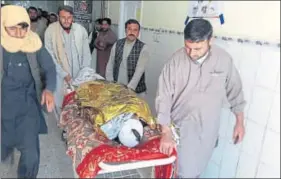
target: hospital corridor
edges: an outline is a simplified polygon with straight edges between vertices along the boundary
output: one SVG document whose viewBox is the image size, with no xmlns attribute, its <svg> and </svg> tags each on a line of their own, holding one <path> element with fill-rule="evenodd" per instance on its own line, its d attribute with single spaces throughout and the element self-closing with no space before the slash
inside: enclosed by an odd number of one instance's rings
<svg viewBox="0 0 281 179">
<path fill-rule="evenodd" d="M 48 135 L 40 135 L 41 161 L 39 171 L 37 178 L 74 178 L 74 174 L 72 166 L 72 162 L 70 158 L 66 154 L 66 148 L 65 144 L 61 139 L 61 131 L 57 128 L 55 116 L 50 114 L 49 117 L 46 121 L 48 126 Z M 142 177 L 145 178 L 149 177 L 151 172 L 149 168 L 141 169 L 139 171 L 135 170 L 127 170 L 120 172 L 114 172 L 105 174 L 101 174 L 96 178 L 138 178 Z M 14 163 L 10 164 L 8 160 L 5 164 L 0 164 L 0 169 L 1 173 L 0 178 L 16 178 L 16 173 L 17 165 L 19 158 L 19 152 L 16 152 L 14 160 Z"/>
<path fill-rule="evenodd" d="M 280 7 L 280 1 L 112 1 L 108 0 L 100 1 L 83 0 L 79 1 L 17 1 L 1 0 L 1 62 L 1 153 L 0 178 L 280 178 Z"/>
</svg>

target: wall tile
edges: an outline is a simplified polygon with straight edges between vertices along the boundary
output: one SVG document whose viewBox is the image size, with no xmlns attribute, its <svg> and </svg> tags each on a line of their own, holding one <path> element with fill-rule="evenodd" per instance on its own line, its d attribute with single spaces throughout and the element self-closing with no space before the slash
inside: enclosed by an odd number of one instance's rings
<svg viewBox="0 0 281 179">
<path fill-rule="evenodd" d="M 274 90 L 277 82 L 277 77 L 280 70 L 280 53 L 279 49 L 271 48 L 262 48 L 261 51 L 261 62 L 258 69 L 256 83 L 258 85 L 260 85 L 270 89 Z"/>
<path fill-rule="evenodd" d="M 222 137 L 219 137 L 218 145 L 214 150 L 212 156 L 210 160 L 211 161 L 220 166 L 222 158 L 222 154 L 223 154 L 226 143 L 226 139 Z"/>
<path fill-rule="evenodd" d="M 219 166 L 213 162 L 209 162 L 209 163 L 205 171 L 200 177 L 201 178 L 218 178 L 219 176 Z"/>
<path fill-rule="evenodd" d="M 140 40 L 145 41 L 145 43 L 151 43 L 152 41 L 152 39 L 150 38 L 152 34 L 148 31 L 142 30 L 140 32 Z"/>
<path fill-rule="evenodd" d="M 245 130 L 245 137 L 242 144 L 242 151 L 246 152 L 247 153 L 256 158 L 258 158 L 262 145 L 262 141 L 264 133 L 264 127 L 250 120 L 247 120 L 247 124 Z"/>
<path fill-rule="evenodd" d="M 158 50 L 156 53 L 160 54 L 162 56 L 166 57 L 167 59 L 171 57 L 173 53 L 174 53 L 180 48 L 184 46 L 183 42 L 184 40 L 183 36 L 177 35 L 173 35 L 163 34 L 158 36 L 159 43 L 157 44 L 162 44 L 162 49 L 159 45 L 158 48 L 157 46 Z"/>
<path fill-rule="evenodd" d="M 237 169 L 236 178 L 253 178 L 255 177 L 258 161 L 258 159 L 253 157 L 245 152 L 242 152 L 239 158 L 238 166 Z"/>
<path fill-rule="evenodd" d="M 255 83 L 257 68 L 259 67 L 260 59 L 260 47 L 246 44 L 244 45 L 243 43 L 242 52 L 240 53 L 244 54 L 241 56 L 240 67 L 240 73 L 242 80 L 243 86 L 245 87 L 247 86 L 252 87 Z"/>
<path fill-rule="evenodd" d="M 266 132 L 264 141 L 262 151 L 261 159 L 260 159 L 263 163 L 272 165 L 273 166 L 276 168 L 280 168 L 280 133 L 275 132 L 268 130 Z"/>
<path fill-rule="evenodd" d="M 164 49 L 171 53 L 168 55 L 170 56 L 174 53 L 179 49 L 183 47 L 184 47 L 184 39 L 183 35 L 179 35 L 171 34 L 173 35 L 166 34 L 165 38 L 167 43 L 166 44 L 168 48 Z"/>
<path fill-rule="evenodd" d="M 242 82 L 244 97 L 247 103 L 246 102 L 245 111 L 245 116 L 248 117 L 249 106 L 250 107 L 251 106 L 251 102 L 253 94 L 253 90 L 255 83 L 257 68 L 259 64 L 259 52 L 255 52 L 255 48 L 252 46 L 248 45 L 243 45 L 243 47 L 245 46 L 245 49 L 247 49 L 253 53 L 255 53 L 256 54 L 245 54 L 243 50 L 241 50 L 241 59 L 239 69 L 240 74 Z"/>
<path fill-rule="evenodd" d="M 154 41 L 154 34 L 148 31 L 141 31 L 141 35 L 140 40 L 144 42 L 144 43 L 148 45 L 148 47 L 150 54 L 154 54 L 156 50 L 157 45 Z"/>
<path fill-rule="evenodd" d="M 214 39 L 214 44 L 224 49 L 229 49 L 230 43 L 227 42 L 227 41 L 219 39 Z"/>
<path fill-rule="evenodd" d="M 226 43 L 228 44 L 228 48 L 225 49 L 231 56 L 233 60 L 235 66 L 238 70 L 239 72 L 240 70 L 240 63 L 243 58 L 244 53 L 243 55 L 242 51 L 243 53 L 241 46 L 241 44 L 236 42 L 230 41 Z"/>
<path fill-rule="evenodd" d="M 226 143 L 225 148 L 223 154 L 221 166 L 220 171 L 220 178 L 231 178 L 235 177 L 239 154 L 239 148 L 236 147 L 232 144 Z"/>
<path fill-rule="evenodd" d="M 154 33 L 153 36 L 153 42 L 155 46 L 155 54 L 161 55 L 162 56 L 166 56 L 165 53 L 166 49 L 165 38 L 162 38 L 166 36 L 164 34 L 160 34 Z"/>
<path fill-rule="evenodd" d="M 260 165 L 259 165 L 257 174 L 256 178 L 280 178 L 280 168 L 275 168 L 270 165 L 264 163 L 260 163 Z"/>
<path fill-rule="evenodd" d="M 153 114 L 157 114 L 155 112 L 155 98 L 157 89 L 158 81 L 159 76 L 161 71 L 163 67 L 162 66 L 156 69 L 153 68 L 156 66 L 161 66 L 157 63 L 159 56 L 160 55 L 152 54 L 151 53 L 150 58 L 149 63 L 148 63 L 145 71 L 146 73 L 147 92 L 147 102 L 148 102 Z"/>
<path fill-rule="evenodd" d="M 270 110 L 273 100 L 273 93 L 270 91 L 266 89 L 258 87 L 257 86 L 254 90 L 254 91 L 251 103 L 249 110 L 248 116 L 251 120 L 255 121 L 260 124 L 264 126 L 266 125 L 269 115 Z"/>
<path fill-rule="evenodd" d="M 276 93 L 275 92 L 274 100 L 270 113 L 270 115 L 268 123 L 268 128 L 272 129 L 273 131 L 281 133 L 280 132 L 280 94 Z"/>
<path fill-rule="evenodd" d="M 244 85 L 243 86 L 243 90 L 244 98 L 246 102 L 245 108 L 244 109 L 245 117 L 248 117 L 249 115 L 249 107 L 250 109 L 253 94 L 253 90 L 254 86 Z"/>
</svg>

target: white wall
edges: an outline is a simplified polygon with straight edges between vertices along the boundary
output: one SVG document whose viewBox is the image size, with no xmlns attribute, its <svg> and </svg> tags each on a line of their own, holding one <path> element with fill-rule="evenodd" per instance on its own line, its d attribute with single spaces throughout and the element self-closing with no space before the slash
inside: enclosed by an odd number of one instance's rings
<svg viewBox="0 0 281 179">
<path fill-rule="evenodd" d="M 216 22 L 212 21 L 214 26 L 216 35 L 225 36 L 242 37 L 273 41 L 280 41 L 280 1 L 222 1 L 222 7 L 225 19 L 225 24 L 221 26 L 216 20 Z M 188 7 L 188 1 L 143 1 L 142 25 L 148 27 L 172 29 L 182 31 L 184 27 L 184 22 L 187 15 Z M 109 1 L 109 15 L 113 20 L 114 23 L 118 23 L 119 17 L 119 11 L 120 1 Z"/>
<path fill-rule="evenodd" d="M 120 1 L 109 1 L 108 4 L 108 17 L 111 18 L 113 24 L 118 24 L 119 20 L 120 8 Z"/>
<path fill-rule="evenodd" d="M 246 135 L 242 144 L 234 145 L 232 141 L 232 135 L 235 119 L 228 109 L 223 109 L 221 116 L 220 138 L 219 145 L 215 150 L 211 160 L 205 172 L 202 177 L 227 178 L 237 178 L 246 177 L 251 178 L 280 177 L 280 44 L 270 43 L 272 45 L 257 45 L 255 39 L 259 39 L 262 44 L 265 41 L 280 43 L 280 2 L 240 2 L 235 1 L 231 2 L 223 2 L 225 12 L 224 12 L 226 24 L 222 26 L 213 23 L 216 33 L 216 35 L 230 37 L 235 40 L 224 40 L 217 38 L 214 42 L 221 46 L 231 54 L 240 73 L 243 83 L 245 96 L 247 103 L 245 114 Z M 148 44 L 151 54 L 150 61 L 146 70 L 148 91 L 148 102 L 155 113 L 154 102 L 158 78 L 164 64 L 177 49 L 183 46 L 183 34 L 178 34 L 175 32 L 161 32 L 157 35 L 151 30 L 146 28 L 141 30 L 141 40 Z M 167 30 L 174 29 L 182 32 L 185 18 L 188 7 L 185 1 L 178 2 L 158 1 L 160 2 L 147 1 L 143 1 L 142 26 L 147 27 L 162 28 Z M 118 23 L 119 14 L 118 1 L 109 2 L 109 13 L 114 22 Z M 254 40 L 249 42 L 238 43 L 236 37 L 238 38 Z M 112 28 L 117 29 L 117 25 Z"/>
</svg>

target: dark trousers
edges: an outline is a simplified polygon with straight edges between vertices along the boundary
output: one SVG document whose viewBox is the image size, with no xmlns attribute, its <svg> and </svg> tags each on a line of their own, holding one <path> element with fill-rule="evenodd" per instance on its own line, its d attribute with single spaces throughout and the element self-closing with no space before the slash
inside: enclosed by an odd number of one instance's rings
<svg viewBox="0 0 281 179">
<path fill-rule="evenodd" d="M 17 171 L 18 175 L 18 178 L 36 178 L 38 173 L 39 168 L 40 156 L 39 135 L 32 127 L 28 127 L 24 124 L 25 125 L 15 125 L 15 120 L 6 121 L 8 120 L 1 120 L 1 132 L 2 136 L 1 145 L 1 160 L 4 161 L 7 157 L 11 155 L 16 147 L 21 153 Z"/>
</svg>

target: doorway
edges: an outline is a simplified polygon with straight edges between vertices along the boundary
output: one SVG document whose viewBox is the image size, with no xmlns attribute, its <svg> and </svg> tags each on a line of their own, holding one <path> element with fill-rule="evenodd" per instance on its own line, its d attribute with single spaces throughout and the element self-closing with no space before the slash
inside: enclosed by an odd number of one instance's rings
<svg viewBox="0 0 281 179">
<path fill-rule="evenodd" d="M 118 38 L 120 39 L 125 37 L 125 29 L 124 25 L 127 20 L 130 19 L 134 19 L 138 20 L 141 25 L 142 19 L 142 10 L 143 2 L 138 0 L 139 1 L 120 1 L 120 14 L 119 19 L 118 34 Z"/>
</svg>

